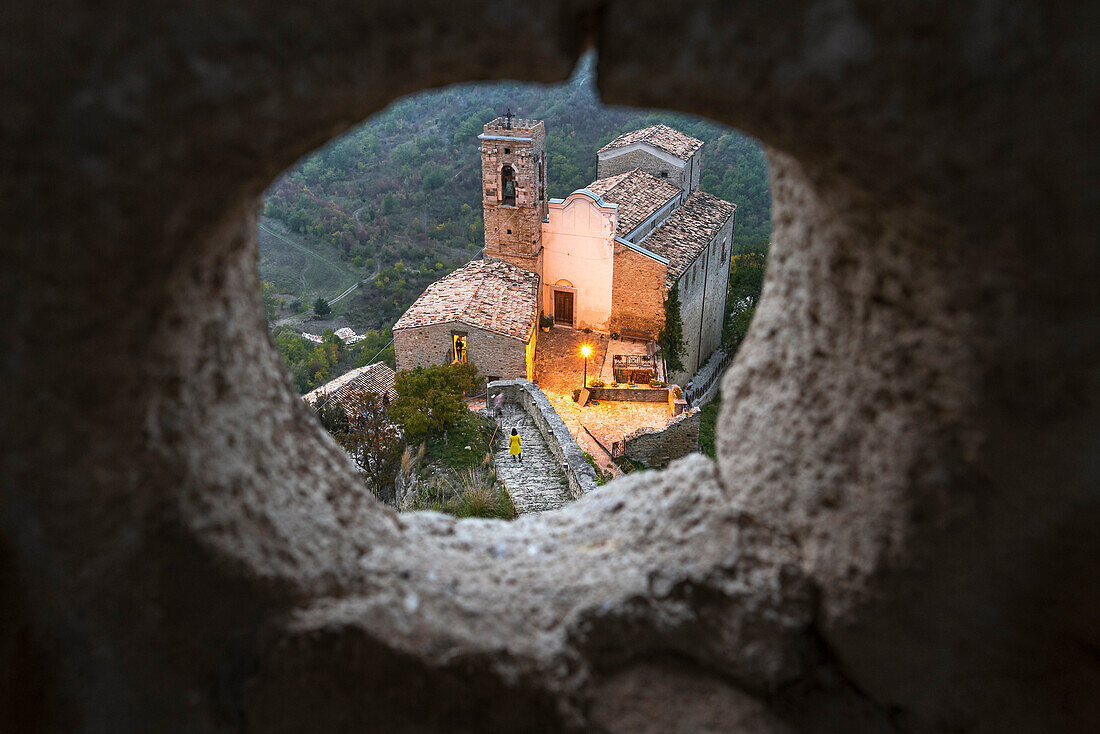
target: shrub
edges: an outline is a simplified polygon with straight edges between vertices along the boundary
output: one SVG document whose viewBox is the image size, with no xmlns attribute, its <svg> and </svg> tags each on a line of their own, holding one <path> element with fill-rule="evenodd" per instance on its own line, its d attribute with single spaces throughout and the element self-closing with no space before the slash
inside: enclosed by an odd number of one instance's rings
<svg viewBox="0 0 1100 734">
<path fill-rule="evenodd" d="M 539 318 L 539 326 L 543 328 L 551 328 L 554 324 L 554 317 L 550 315 L 544 315 Z"/>
<path fill-rule="evenodd" d="M 673 393 L 676 398 L 680 398 L 684 396 L 682 390 L 679 386 L 674 385 L 672 388 Z"/>
<path fill-rule="evenodd" d="M 603 486 L 611 477 L 610 473 L 605 473 L 599 466 L 592 455 L 588 452 L 584 450 L 583 457 L 593 469 L 596 475 L 596 486 Z"/>
<path fill-rule="evenodd" d="M 477 517 L 510 520 L 516 516 L 515 506 L 507 492 L 498 482 L 494 472 L 469 469 L 462 472 L 452 472 L 453 476 L 438 477 L 431 483 L 418 489 L 412 501 L 412 510 L 432 510 L 449 514 L 458 517 Z"/>
<path fill-rule="evenodd" d="M 461 418 L 469 412 L 462 398 L 465 391 L 474 388 L 477 374 L 476 366 L 470 364 L 458 365 L 436 365 L 398 372 L 396 379 L 396 385 L 399 396 L 390 407 L 390 413 L 410 438 L 441 433 L 456 425 Z"/>
<path fill-rule="evenodd" d="M 711 458 L 716 458 L 716 427 L 720 404 L 720 398 L 706 405 L 702 409 L 700 417 L 699 440 L 700 451 Z"/>
<path fill-rule="evenodd" d="M 589 334 L 592 332 L 591 328 L 587 327 L 586 326 L 583 330 L 583 333 L 588 334 Z"/>
<path fill-rule="evenodd" d="M 581 390 L 582 389 L 578 388 L 573 390 L 573 401 L 575 402 L 579 402 L 579 398 L 581 393 Z"/>
<path fill-rule="evenodd" d="M 606 386 L 606 383 L 600 379 L 594 378 L 589 381 L 589 386 L 595 388 L 602 388 Z"/>
<path fill-rule="evenodd" d="M 314 301 L 313 307 L 314 313 L 319 316 L 325 316 L 331 314 L 331 307 L 326 299 L 319 297 Z"/>
</svg>

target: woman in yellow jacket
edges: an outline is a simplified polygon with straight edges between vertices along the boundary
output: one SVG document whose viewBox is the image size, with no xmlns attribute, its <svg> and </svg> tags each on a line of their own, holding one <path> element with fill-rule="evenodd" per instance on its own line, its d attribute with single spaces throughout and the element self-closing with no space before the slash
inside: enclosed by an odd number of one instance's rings
<svg viewBox="0 0 1100 734">
<path fill-rule="evenodd" d="M 517 429 L 513 428 L 510 436 L 509 437 L 509 450 L 510 454 L 514 460 L 522 461 L 521 446 L 521 439 Z"/>
</svg>

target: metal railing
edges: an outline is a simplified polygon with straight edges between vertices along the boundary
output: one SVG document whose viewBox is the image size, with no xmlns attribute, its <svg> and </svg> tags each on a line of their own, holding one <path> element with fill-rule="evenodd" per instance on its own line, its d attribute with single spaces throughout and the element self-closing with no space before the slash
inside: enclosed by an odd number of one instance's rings
<svg viewBox="0 0 1100 734">
<path fill-rule="evenodd" d="M 684 393 L 685 398 L 690 406 L 694 404 L 695 400 L 701 396 L 705 395 L 717 380 L 723 376 L 726 369 L 733 358 L 733 353 L 725 353 L 711 374 L 704 382 L 697 384 L 693 383 L 690 389 L 685 388 Z"/>
</svg>

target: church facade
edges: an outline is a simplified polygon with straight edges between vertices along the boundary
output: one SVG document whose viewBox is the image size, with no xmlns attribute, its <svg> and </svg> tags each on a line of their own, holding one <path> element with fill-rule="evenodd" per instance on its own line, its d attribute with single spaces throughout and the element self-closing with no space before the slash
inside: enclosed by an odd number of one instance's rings
<svg viewBox="0 0 1100 734">
<path fill-rule="evenodd" d="M 480 145 L 486 259 L 505 263 L 537 276 L 536 313 L 552 317 L 558 326 L 655 340 L 665 322 L 665 299 L 675 286 L 679 303 L 685 345 L 682 371 L 668 375 L 672 381 L 685 382 L 720 344 L 736 206 L 698 190 L 703 142 L 661 124 L 621 135 L 598 151 L 597 179 L 563 199 L 549 198 L 546 185 L 545 122 L 505 116 L 484 124 Z M 415 362 L 398 354 L 399 367 Z M 402 329 L 404 318 L 394 326 L 395 339 Z M 469 352 L 467 358 L 477 364 L 479 356 Z M 422 312 L 419 301 L 410 311 Z"/>
</svg>

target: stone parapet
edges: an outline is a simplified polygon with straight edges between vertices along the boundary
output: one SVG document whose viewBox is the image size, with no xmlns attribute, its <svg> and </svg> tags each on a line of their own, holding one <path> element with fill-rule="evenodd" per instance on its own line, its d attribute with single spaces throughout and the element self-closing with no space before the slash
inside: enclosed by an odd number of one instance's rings
<svg viewBox="0 0 1100 734">
<path fill-rule="evenodd" d="M 487 386 L 487 405 L 491 405 L 497 394 L 504 393 L 506 402 L 522 407 L 531 417 L 551 452 L 562 466 L 572 496 L 577 499 L 596 488 L 596 475 L 590 464 L 586 461 L 580 448 L 564 423 L 542 391 L 533 382 L 523 379 L 494 381 Z"/>
<path fill-rule="evenodd" d="M 658 430 L 647 428 L 640 429 L 627 435 L 624 440 L 624 454 L 629 458 L 641 462 L 652 469 L 666 466 L 672 461 L 698 451 L 701 411 L 697 407 L 677 415 L 665 428 Z"/>
<path fill-rule="evenodd" d="M 636 387 L 632 388 L 613 388 L 607 387 L 599 388 L 591 387 L 590 392 L 590 399 L 599 400 L 637 402 L 649 402 L 658 403 L 667 401 L 669 392 L 667 388 Z"/>
</svg>

